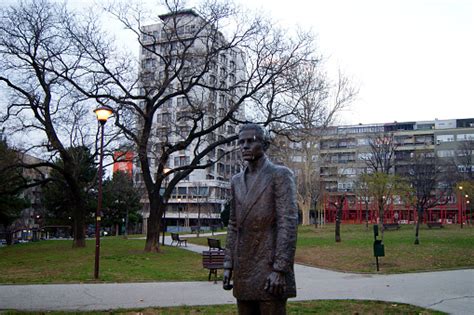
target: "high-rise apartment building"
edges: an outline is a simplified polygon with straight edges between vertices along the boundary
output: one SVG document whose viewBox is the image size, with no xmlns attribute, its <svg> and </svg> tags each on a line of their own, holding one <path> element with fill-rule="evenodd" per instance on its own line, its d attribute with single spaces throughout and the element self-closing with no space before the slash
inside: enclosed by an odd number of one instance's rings
<svg viewBox="0 0 474 315">
<path fill-rule="evenodd" d="M 393 141 L 393 153 L 390 157 L 391 168 L 390 173 L 406 176 L 415 155 L 422 152 L 427 156 L 437 156 L 448 165 L 457 167 L 457 177 L 473 179 L 474 161 L 474 118 L 461 119 L 422 121 L 366 124 L 330 127 L 324 130 L 315 130 L 311 138 L 306 131 L 306 143 L 290 143 L 284 138 L 280 138 L 276 154 L 281 154 L 281 149 L 286 147 L 291 150 L 283 150 L 288 155 L 286 161 L 282 161 L 295 170 L 296 176 L 301 175 L 301 170 L 313 172 L 315 180 L 312 184 L 317 186 L 319 197 L 320 209 L 333 214 L 325 216 L 328 221 L 334 220 L 334 211 L 327 211 L 330 207 L 324 203 L 324 196 L 336 195 L 342 193 L 347 194 L 344 219 L 350 221 L 359 221 L 363 219 L 360 214 L 361 208 L 357 201 L 356 182 L 360 174 L 372 172 L 367 162 L 373 153 L 370 143 L 374 141 Z M 455 221 L 460 203 L 454 195 L 448 204 L 443 205 L 444 219 Z M 399 209 L 397 215 L 400 220 L 413 221 L 413 208 L 404 208 L 411 213 L 404 216 Z M 393 216 L 396 210 L 386 212 L 388 216 Z M 303 166 L 309 161 L 312 167 Z"/>
<path fill-rule="evenodd" d="M 245 77 L 243 67 L 243 56 L 240 50 L 230 46 L 225 50 L 225 37 L 192 10 L 186 10 L 175 13 L 160 15 L 161 23 L 144 26 L 140 56 L 141 67 L 139 76 L 141 93 L 153 93 L 154 89 L 159 90 L 166 81 L 167 96 L 176 92 L 156 112 L 148 153 L 152 173 L 156 170 L 158 158 L 164 146 L 186 139 L 192 129 L 196 132 L 214 125 L 226 115 L 240 91 L 235 82 L 240 82 Z M 220 214 L 228 198 L 231 176 L 240 170 L 234 142 L 211 150 L 203 161 L 215 161 L 213 165 L 205 169 L 194 170 L 186 179 L 179 182 L 172 194 L 165 216 L 169 230 L 175 228 L 186 229 L 193 225 L 208 226 L 220 223 Z M 230 120 L 213 132 L 194 140 L 184 149 L 173 153 L 166 168 L 173 169 L 188 165 L 203 147 L 236 133 L 236 126 Z M 140 166 L 136 164 L 134 170 L 134 180 L 138 185 L 142 184 L 140 177 Z M 149 208 L 147 196 L 142 199 L 144 206 L 144 219 L 148 218 Z M 245 112 L 241 109 L 233 116 L 243 119 Z M 200 83 L 189 85 L 190 80 L 196 80 Z M 219 47 L 217 51 L 212 51 L 215 47 Z"/>
<path fill-rule="evenodd" d="M 460 154 L 459 150 L 466 141 L 474 141 L 474 118 L 470 119 L 461 119 L 392 123 L 333 127 L 327 130 L 320 140 L 318 165 L 323 186 L 327 191 L 346 189 L 352 190 L 356 176 L 367 171 L 368 167 L 366 161 L 371 154 L 370 141 L 381 136 L 388 136 L 393 137 L 395 153 L 392 157 L 393 168 L 392 173 L 404 175 L 405 167 L 417 152 L 424 152 L 433 154 L 441 158 L 454 158 Z M 459 171 L 471 169 L 473 165 L 458 165 Z"/>
</svg>

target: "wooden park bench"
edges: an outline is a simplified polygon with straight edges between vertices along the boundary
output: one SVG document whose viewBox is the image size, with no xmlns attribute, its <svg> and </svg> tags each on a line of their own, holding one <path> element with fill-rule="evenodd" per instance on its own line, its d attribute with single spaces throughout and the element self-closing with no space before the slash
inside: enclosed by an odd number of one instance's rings
<svg viewBox="0 0 474 315">
<path fill-rule="evenodd" d="M 224 250 L 221 246 L 220 240 L 219 239 L 207 238 L 208 241 L 209 251 L 214 250 Z"/>
<path fill-rule="evenodd" d="M 217 283 L 217 270 L 219 269 L 223 269 L 224 265 L 224 258 L 225 254 L 224 251 L 216 250 L 212 250 L 214 251 L 203 251 L 202 254 L 202 258 L 203 268 L 209 269 L 209 272 L 208 281 L 211 281 L 211 275 L 214 274 L 214 283 Z"/>
<path fill-rule="evenodd" d="M 442 228 L 444 227 L 442 223 L 440 222 L 427 222 L 428 229 L 429 228 Z"/>
<path fill-rule="evenodd" d="M 400 229 L 400 225 L 397 223 L 384 223 L 383 225 L 383 229 L 386 230 L 396 230 Z"/>
<path fill-rule="evenodd" d="M 171 233 L 172 240 L 171 245 L 172 246 L 174 242 L 176 242 L 176 246 L 181 246 L 182 243 L 184 243 L 184 246 L 187 246 L 187 240 L 185 239 L 181 239 L 177 233 Z"/>
</svg>

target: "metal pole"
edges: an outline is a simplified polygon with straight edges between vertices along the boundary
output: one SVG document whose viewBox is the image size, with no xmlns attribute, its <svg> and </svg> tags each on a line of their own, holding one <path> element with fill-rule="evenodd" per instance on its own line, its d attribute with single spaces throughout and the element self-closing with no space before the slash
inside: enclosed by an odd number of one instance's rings
<svg viewBox="0 0 474 315">
<path fill-rule="evenodd" d="M 129 215 L 128 208 L 127 206 L 126 212 L 125 223 L 124 238 L 127 239 L 128 239 L 128 229 Z"/>
<path fill-rule="evenodd" d="M 99 158 L 98 183 L 98 200 L 96 212 L 96 229 L 95 234 L 96 242 L 95 255 L 95 259 L 94 278 L 98 280 L 99 274 L 99 269 L 100 247 L 100 226 L 101 216 L 100 216 L 102 205 L 102 177 L 103 169 L 102 171 L 103 160 L 103 156 L 104 134 L 104 129 L 105 121 L 100 121 L 101 127 L 101 141 Z"/>
<path fill-rule="evenodd" d="M 166 211 L 167 205 L 164 205 L 163 219 L 162 230 L 162 245 L 165 246 L 165 238 L 166 222 Z"/>
</svg>

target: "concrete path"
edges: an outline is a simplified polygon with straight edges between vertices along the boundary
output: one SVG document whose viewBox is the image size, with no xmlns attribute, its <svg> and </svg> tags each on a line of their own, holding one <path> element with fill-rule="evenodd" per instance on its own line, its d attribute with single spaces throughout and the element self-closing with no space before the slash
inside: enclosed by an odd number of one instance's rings
<svg viewBox="0 0 474 315">
<path fill-rule="evenodd" d="M 295 264 L 295 270 L 298 289 L 298 297 L 292 300 L 296 301 L 322 299 L 352 299 L 379 300 L 411 304 L 455 314 L 474 314 L 474 269 L 391 275 L 366 275 L 336 272 Z M 134 308 L 188 305 L 203 305 L 236 303 L 231 293 L 222 289 L 221 283 L 199 282 L 114 283 L 104 284 L 0 285 L 0 309 L 9 309 L 39 311 L 57 310 L 72 311 L 106 310 L 122 308 Z M 199 253 L 208 248 L 190 244 L 185 248 Z"/>
</svg>

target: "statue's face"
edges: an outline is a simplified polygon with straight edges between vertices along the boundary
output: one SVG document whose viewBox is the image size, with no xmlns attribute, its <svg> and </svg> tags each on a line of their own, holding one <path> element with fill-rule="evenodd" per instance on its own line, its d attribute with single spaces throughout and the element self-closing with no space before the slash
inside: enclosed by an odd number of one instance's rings
<svg viewBox="0 0 474 315">
<path fill-rule="evenodd" d="M 260 159 L 264 155 L 264 151 L 263 142 L 258 138 L 255 130 L 245 130 L 239 133 L 239 137 L 239 141 L 238 141 L 242 155 L 243 159 L 247 161 L 254 161 Z"/>
</svg>

